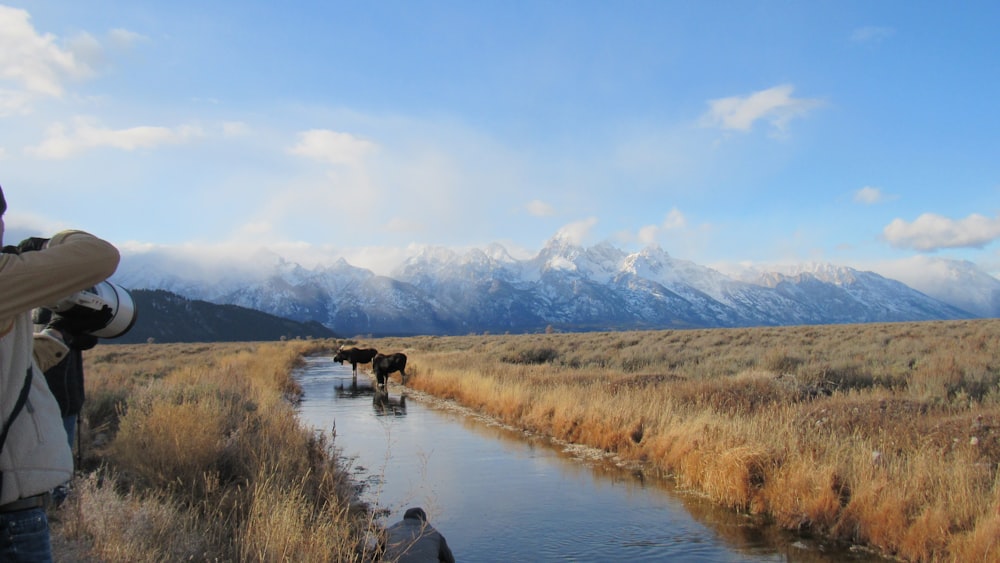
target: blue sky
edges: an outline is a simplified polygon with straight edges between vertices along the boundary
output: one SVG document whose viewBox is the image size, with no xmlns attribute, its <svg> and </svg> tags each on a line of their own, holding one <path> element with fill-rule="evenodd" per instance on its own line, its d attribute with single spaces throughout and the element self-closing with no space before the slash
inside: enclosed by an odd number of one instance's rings
<svg viewBox="0 0 1000 563">
<path fill-rule="evenodd" d="M 132 252 L 154 249 L 211 255 L 250 256 L 261 246 L 307 264 L 341 258 L 382 273 L 424 244 L 461 249 L 498 242 L 520 257 L 532 255 L 558 232 L 588 246 L 606 241 L 630 251 L 655 243 L 675 256 L 702 264 L 826 262 L 877 270 L 923 257 L 971 261 L 995 275 L 1000 271 L 1000 3 L 993 2 L 459 1 L 356 2 L 0 1 L 0 178 L 9 202 L 6 241 L 69 227 L 89 230 Z"/>
</svg>

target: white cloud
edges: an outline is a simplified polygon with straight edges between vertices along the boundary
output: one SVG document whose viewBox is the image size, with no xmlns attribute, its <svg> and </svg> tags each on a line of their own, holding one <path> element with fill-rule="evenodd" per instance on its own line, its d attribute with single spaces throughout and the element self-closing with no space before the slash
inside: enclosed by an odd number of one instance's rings
<svg viewBox="0 0 1000 563">
<path fill-rule="evenodd" d="M 67 158 L 85 150 L 107 147 L 129 151 L 171 143 L 179 143 L 203 135 L 201 130 L 198 126 L 184 125 L 173 128 L 154 126 L 141 126 L 122 129 L 109 129 L 95 119 L 87 117 L 76 117 L 70 128 L 61 123 L 56 123 L 49 128 L 43 141 L 37 146 L 28 148 L 27 153 L 38 158 L 51 159 L 60 159 Z"/>
<path fill-rule="evenodd" d="M 871 263 L 867 263 L 863 267 L 886 277 L 900 281 L 920 291 L 939 294 L 945 285 L 956 285 L 954 265 L 960 262 L 952 259 L 925 255 L 914 255 L 899 259 L 878 261 Z"/>
<path fill-rule="evenodd" d="M 0 5 L 0 84 L 5 83 L 13 86 L 15 92 L 21 91 L 34 95 L 61 97 L 64 93 L 63 80 L 67 77 L 79 77 L 91 74 L 91 69 L 70 50 L 61 48 L 56 43 L 56 37 L 50 34 L 40 34 L 34 29 L 27 11 Z M 11 96 L 7 95 L 0 95 L 0 101 Z M 0 103 L 0 111 L 4 104 Z"/>
<path fill-rule="evenodd" d="M 649 245 L 658 242 L 658 238 L 661 231 L 660 227 L 656 225 L 649 225 L 642 227 L 638 230 L 637 237 L 638 241 L 644 245 Z"/>
<path fill-rule="evenodd" d="M 591 230 L 598 222 L 597 218 L 593 217 L 567 224 L 559 229 L 554 238 L 565 241 L 572 244 L 581 245 Z"/>
<path fill-rule="evenodd" d="M 710 109 L 702 118 L 703 124 L 728 130 L 750 131 L 758 120 L 766 120 L 779 132 L 784 131 L 787 124 L 793 118 L 805 116 L 808 112 L 822 104 L 821 100 L 791 97 L 794 87 L 786 84 L 759 91 L 744 97 L 735 96 L 708 101 Z"/>
<path fill-rule="evenodd" d="M 91 77 L 105 62 L 105 48 L 99 40 L 88 32 L 81 32 L 71 37 L 62 39 L 50 33 L 42 33 L 34 28 L 29 11 L 0 5 L 0 117 L 29 111 L 34 100 L 40 97 L 62 98 L 66 94 L 66 80 Z M 128 48 L 145 37 L 121 28 L 108 32 L 107 41 L 112 47 L 122 49 Z"/>
<path fill-rule="evenodd" d="M 976 315 L 988 317 L 995 317 L 997 313 L 997 302 L 995 296 L 1000 283 L 996 276 L 988 271 L 988 266 L 982 261 L 973 262 L 966 260 L 922 254 L 895 260 L 881 261 L 869 264 L 865 268 L 891 279 L 897 280 L 917 290 Z"/>
<path fill-rule="evenodd" d="M 677 208 L 672 208 L 667 214 L 661 227 L 666 230 L 684 229 L 687 225 L 687 221 L 685 216 Z"/>
<path fill-rule="evenodd" d="M 884 228 L 883 236 L 893 247 L 909 248 L 921 251 L 932 251 L 944 248 L 955 248 L 966 247 L 981 248 L 1000 237 L 1000 217 L 991 218 L 976 214 L 970 215 L 964 219 L 956 220 L 931 213 L 924 213 L 911 223 L 897 218 Z"/>
<path fill-rule="evenodd" d="M 379 275 L 389 275 L 408 258 L 417 252 L 411 247 L 380 246 L 382 247 L 364 247 L 344 249 L 341 256 L 350 264 L 357 267 L 368 269 Z"/>
<path fill-rule="evenodd" d="M 375 143 L 358 138 L 350 134 L 328 130 L 315 129 L 299 133 L 299 142 L 288 150 L 293 154 L 337 165 L 359 165 L 365 157 L 375 151 L 377 147 Z"/>
<path fill-rule="evenodd" d="M 647 245 L 659 242 L 659 238 L 661 234 L 667 231 L 672 231 L 681 230 L 687 227 L 687 220 L 683 213 L 676 208 L 672 208 L 666 215 L 662 223 L 658 225 L 648 225 L 639 229 L 637 237 L 641 243 Z"/>
<path fill-rule="evenodd" d="M 226 122 L 221 125 L 224 137 L 239 137 L 247 135 L 251 133 L 251 127 L 247 124 L 243 122 Z"/>
<path fill-rule="evenodd" d="M 281 241 L 262 244 L 241 240 L 188 243 L 169 245 L 132 241 L 115 244 L 122 252 L 124 260 L 131 262 L 150 261 L 180 276 L 190 275 L 210 280 L 217 280 L 237 272 L 246 277 L 258 276 L 269 271 L 261 264 L 280 258 L 310 268 L 330 266 L 342 259 L 352 266 L 371 270 L 378 275 L 389 275 L 407 259 L 420 253 L 420 245 L 342 247 L 332 244 L 317 245 L 300 241 Z M 48 230 L 29 233 L 24 236 L 36 236 L 40 233 L 57 232 Z"/>
<path fill-rule="evenodd" d="M 81 63 L 85 69 L 95 69 L 103 65 L 105 60 L 104 50 L 101 44 L 96 37 L 86 32 L 82 32 L 66 40 L 65 44 L 69 52 L 73 55 L 74 59 Z"/>
<path fill-rule="evenodd" d="M 855 29 L 850 36 L 851 41 L 857 43 L 878 43 L 894 35 L 895 31 L 892 27 L 866 26 Z"/>
<path fill-rule="evenodd" d="M 109 32 L 108 37 L 112 44 L 122 48 L 128 48 L 138 42 L 146 40 L 146 37 L 140 34 L 125 29 L 117 28 Z"/>
<path fill-rule="evenodd" d="M 0 88 L 0 118 L 12 115 L 28 113 L 30 110 L 32 98 L 29 94 L 23 91 L 18 91 Z"/>
<path fill-rule="evenodd" d="M 510 167 L 502 168 L 489 160 L 497 158 L 494 152 L 485 152 L 480 141 L 463 134 L 443 134 L 440 126 L 433 123 L 406 123 L 401 127 L 373 127 L 369 119 L 357 126 L 367 129 L 364 135 L 324 129 L 300 130 L 283 149 L 290 159 L 291 176 L 281 180 L 282 189 L 247 217 L 271 221 L 286 237 L 306 239 L 320 237 L 342 241 L 363 239 L 366 244 L 381 244 L 388 239 L 406 243 L 419 239 L 430 240 L 449 238 L 457 231 L 474 238 L 490 219 L 488 213 L 514 201 L 527 200 L 519 194 L 512 196 L 503 188 L 519 185 L 506 177 Z M 484 180 L 478 177 L 488 169 L 499 170 Z M 373 140 L 382 138 L 389 140 L 384 144 Z"/>
<path fill-rule="evenodd" d="M 41 236 L 46 237 L 70 227 L 63 221 L 57 220 L 47 216 L 15 209 L 8 212 L 4 218 L 6 234 L 3 238 L 7 244 L 15 244 L 19 241 L 31 236 Z"/>
<path fill-rule="evenodd" d="M 853 198 L 853 202 L 869 205 L 880 203 L 895 198 L 884 194 L 880 188 L 871 186 L 864 186 L 855 192 Z"/>
<path fill-rule="evenodd" d="M 247 238 L 251 240 L 257 240 L 263 238 L 268 238 L 274 236 L 274 224 L 266 220 L 247 221 L 241 225 L 236 233 L 236 238 Z"/>
<path fill-rule="evenodd" d="M 385 228 L 390 231 L 400 233 L 415 233 L 424 231 L 425 227 L 423 223 L 414 220 L 397 217 L 391 217 L 385 224 Z"/>
<path fill-rule="evenodd" d="M 530 215 L 538 217 L 544 217 L 554 215 L 554 208 L 547 203 L 537 199 L 530 202 L 524 206 Z"/>
</svg>

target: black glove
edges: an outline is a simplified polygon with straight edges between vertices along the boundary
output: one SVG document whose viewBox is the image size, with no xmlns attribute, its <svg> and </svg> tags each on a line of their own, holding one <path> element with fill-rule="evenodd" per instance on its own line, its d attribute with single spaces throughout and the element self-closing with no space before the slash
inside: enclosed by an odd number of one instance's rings
<svg viewBox="0 0 1000 563">
<path fill-rule="evenodd" d="M 31 237 L 21 241 L 17 247 L 19 253 L 42 250 L 50 239 L 47 238 Z"/>
<path fill-rule="evenodd" d="M 76 335 L 84 334 L 104 328 L 107 326 L 113 317 L 113 312 L 110 306 L 106 305 L 99 310 L 87 310 L 80 307 L 74 309 L 71 316 L 56 315 L 48 325 L 49 327 L 54 328 L 65 334 Z"/>
<path fill-rule="evenodd" d="M 98 342 L 99 338 L 85 332 L 73 332 L 65 326 L 67 322 L 57 315 L 46 325 L 46 329 L 52 328 L 58 330 L 62 337 L 63 342 L 67 347 L 77 350 L 87 350 L 93 348 Z"/>
<path fill-rule="evenodd" d="M 88 350 L 96 346 L 99 340 L 96 336 L 86 333 L 73 334 L 64 332 L 64 342 L 69 348 L 77 350 Z"/>
</svg>

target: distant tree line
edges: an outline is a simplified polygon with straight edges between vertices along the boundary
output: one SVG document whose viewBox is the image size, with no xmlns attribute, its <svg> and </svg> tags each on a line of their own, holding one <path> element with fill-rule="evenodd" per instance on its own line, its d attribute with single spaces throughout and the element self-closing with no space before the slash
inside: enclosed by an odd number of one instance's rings
<svg viewBox="0 0 1000 563">
<path fill-rule="evenodd" d="M 199 300 L 190 300 L 168 291 L 138 289 L 129 291 L 134 299 L 137 314 L 135 325 L 123 336 L 103 342 L 113 343 L 224 342 L 243 342 L 338 337 L 333 331 L 316 321 L 299 322 L 259 311 L 234 305 L 221 305 Z"/>
</svg>

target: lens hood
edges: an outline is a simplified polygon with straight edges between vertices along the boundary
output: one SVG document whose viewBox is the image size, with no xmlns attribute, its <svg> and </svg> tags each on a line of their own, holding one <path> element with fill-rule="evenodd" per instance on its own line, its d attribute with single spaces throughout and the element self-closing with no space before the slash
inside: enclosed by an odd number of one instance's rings
<svg viewBox="0 0 1000 563">
<path fill-rule="evenodd" d="M 108 306 L 112 311 L 111 317 L 103 327 L 95 327 L 87 332 L 92 335 L 101 338 L 116 338 L 125 334 L 134 326 L 137 316 L 134 300 L 129 292 L 122 287 L 109 281 L 103 281 L 94 286 L 67 297 L 49 308 L 65 317 L 71 317 L 75 314 L 83 314 L 101 310 L 104 306 Z"/>
</svg>

